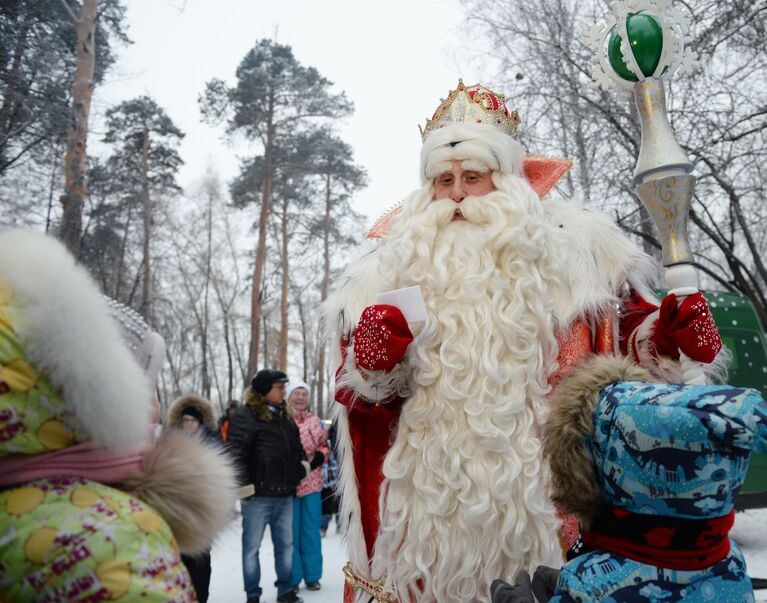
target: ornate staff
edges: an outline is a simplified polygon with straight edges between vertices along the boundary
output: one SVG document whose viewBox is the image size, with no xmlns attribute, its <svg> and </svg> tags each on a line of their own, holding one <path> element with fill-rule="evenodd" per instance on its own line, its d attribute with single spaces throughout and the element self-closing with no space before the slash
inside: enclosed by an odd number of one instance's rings
<svg viewBox="0 0 767 603">
<path fill-rule="evenodd" d="M 671 0 L 618 0 L 611 5 L 611 16 L 593 27 L 588 36 L 596 61 L 591 77 L 605 90 L 611 90 L 626 98 L 633 94 L 641 123 L 641 140 L 639 156 L 634 174 L 635 193 L 654 221 L 662 242 L 662 263 L 665 268 L 665 280 L 670 292 L 682 298 L 698 291 L 698 277 L 693 266 L 687 228 L 693 189 L 696 179 L 691 173 L 694 167 L 676 140 L 667 116 L 664 82 L 681 70 L 691 71 L 697 57 L 686 45 L 688 23 L 681 13 L 671 7 Z M 681 359 L 685 382 L 689 384 L 704 383 L 702 365 L 682 354 Z"/>
</svg>

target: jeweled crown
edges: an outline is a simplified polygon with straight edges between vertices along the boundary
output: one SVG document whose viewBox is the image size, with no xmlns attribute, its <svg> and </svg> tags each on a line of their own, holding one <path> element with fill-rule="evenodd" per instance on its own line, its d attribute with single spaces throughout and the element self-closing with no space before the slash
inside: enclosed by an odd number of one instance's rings
<svg viewBox="0 0 767 603">
<path fill-rule="evenodd" d="M 447 98 L 442 100 L 431 119 L 427 119 L 425 127 L 419 127 L 423 141 L 433 131 L 444 127 L 452 123 L 479 123 L 493 126 L 502 132 L 517 139 L 519 134 L 518 130 L 521 120 L 517 110 L 509 112 L 505 104 L 505 97 L 490 90 L 479 84 L 467 86 L 459 79 L 458 87 L 449 93 Z"/>
</svg>

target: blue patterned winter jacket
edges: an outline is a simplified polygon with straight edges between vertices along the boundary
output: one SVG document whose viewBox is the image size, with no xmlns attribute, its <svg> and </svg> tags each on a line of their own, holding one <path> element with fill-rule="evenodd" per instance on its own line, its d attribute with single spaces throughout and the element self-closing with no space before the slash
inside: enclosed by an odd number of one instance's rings
<svg viewBox="0 0 767 603">
<path fill-rule="evenodd" d="M 696 519 L 720 517 L 729 513 L 746 473 L 751 451 L 767 452 L 767 406 L 758 391 L 727 386 L 693 386 L 636 382 L 618 382 L 601 390 L 594 418 L 595 436 L 586 438 L 586 445 L 593 459 L 595 472 L 605 505 L 625 509 L 634 513 Z M 743 556 L 731 538 L 730 553 L 710 568 L 693 571 L 672 570 L 645 564 L 605 550 L 596 550 L 577 557 L 563 567 L 552 603 L 599 601 L 604 602 L 658 603 L 687 602 L 754 602 L 754 597 Z"/>
</svg>

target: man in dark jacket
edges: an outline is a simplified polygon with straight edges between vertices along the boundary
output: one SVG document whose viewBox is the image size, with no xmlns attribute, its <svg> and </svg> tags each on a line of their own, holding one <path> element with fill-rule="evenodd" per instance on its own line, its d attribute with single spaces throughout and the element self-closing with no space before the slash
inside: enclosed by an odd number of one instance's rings
<svg viewBox="0 0 767 603">
<path fill-rule="evenodd" d="M 308 463 L 299 439 L 299 432 L 284 402 L 285 385 L 288 379 L 285 373 L 272 369 L 263 369 L 256 374 L 245 394 L 245 404 L 237 410 L 229 425 L 227 444 L 238 466 L 244 498 L 242 502 L 243 540 L 243 573 L 248 603 L 258 603 L 261 595 L 260 580 L 259 548 L 266 526 L 270 526 L 274 547 L 278 603 L 294 603 L 302 601 L 292 590 L 291 577 L 292 546 L 292 504 L 297 484 L 313 469 L 320 466 L 325 458 L 319 453 Z"/>
</svg>

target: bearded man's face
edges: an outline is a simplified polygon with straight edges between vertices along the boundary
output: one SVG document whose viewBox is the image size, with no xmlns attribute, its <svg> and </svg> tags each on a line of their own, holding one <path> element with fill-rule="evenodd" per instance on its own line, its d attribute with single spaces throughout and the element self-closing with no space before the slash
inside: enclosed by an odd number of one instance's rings
<svg viewBox="0 0 767 603">
<path fill-rule="evenodd" d="M 465 198 L 471 196 L 479 197 L 496 190 L 491 171 L 487 169 L 483 170 L 473 169 L 478 167 L 474 162 L 470 162 L 454 160 L 449 162 L 449 166 L 434 179 L 434 200 L 449 199 L 459 204 Z M 456 210 L 455 219 L 462 219 L 460 210 Z"/>
</svg>

